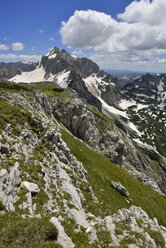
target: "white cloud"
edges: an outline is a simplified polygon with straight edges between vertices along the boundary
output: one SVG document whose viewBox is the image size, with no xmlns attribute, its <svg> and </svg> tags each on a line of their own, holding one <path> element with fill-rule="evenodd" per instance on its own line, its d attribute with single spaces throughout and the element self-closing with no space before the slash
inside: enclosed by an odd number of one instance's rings
<svg viewBox="0 0 166 248">
<path fill-rule="evenodd" d="M 14 42 L 16 43 L 12 43 L 11 48 L 12 46 L 12 50 L 17 51 L 22 51 L 24 48 L 24 44 L 20 42 Z"/>
<path fill-rule="evenodd" d="M 143 0 L 139 1 L 135 1 L 133 2 L 128 6 L 127 6 L 124 13 L 118 15 L 118 18 L 124 21 L 131 22 L 141 22 L 156 26 L 161 25 L 165 25 L 166 21 L 166 1 L 164 0 L 154 0 L 151 2 L 148 0 Z"/>
<path fill-rule="evenodd" d="M 36 62 L 40 60 L 41 58 L 41 56 L 35 55 L 28 55 L 20 54 L 22 55 L 8 54 L 0 54 L 0 59 L 7 62 L 8 61 L 21 61 L 32 62 Z"/>
<path fill-rule="evenodd" d="M 0 44 L 0 50 L 9 50 L 9 46 L 8 46 L 4 44 Z"/>
<path fill-rule="evenodd" d="M 79 49 L 88 49 L 93 48 L 97 51 L 104 52 L 112 52 L 136 50 L 147 50 L 156 48 L 157 49 L 166 49 L 166 29 L 161 25 L 156 26 L 150 25 L 146 23 L 141 22 L 134 22 L 130 23 L 126 22 L 119 22 L 115 20 L 110 16 L 106 14 L 90 10 L 86 11 L 75 11 L 74 15 L 70 17 L 67 23 L 63 23 L 60 32 L 62 39 L 63 43 L 71 47 Z M 161 0 L 155 0 L 158 1 L 163 1 Z M 165 22 L 166 25 L 166 19 Z"/>
<path fill-rule="evenodd" d="M 83 57 L 85 56 L 85 55 L 83 51 L 81 50 L 74 50 L 72 53 L 72 55 L 78 57 L 76 56 L 80 57 L 78 56 Z"/>
<path fill-rule="evenodd" d="M 121 64 L 121 60 L 126 63 L 126 66 L 134 65 L 136 67 L 144 64 L 152 66 L 156 63 L 158 64 L 155 59 L 156 55 L 166 54 L 166 0 L 141 0 L 139 1 L 134 1 L 126 7 L 124 13 L 119 14 L 117 20 L 112 18 L 110 15 L 92 10 L 82 11 L 77 11 L 71 16 L 67 22 L 63 22 L 60 31 L 63 44 L 64 44 L 75 49 L 79 49 L 83 50 L 88 49 L 94 49 L 95 54 L 102 55 L 108 60 L 102 60 L 103 64 L 108 62 L 112 64 L 110 59 L 108 59 L 110 56 L 117 66 L 117 61 Z"/>
<path fill-rule="evenodd" d="M 52 37 L 50 37 L 49 40 L 54 41 L 56 40 Z"/>
<path fill-rule="evenodd" d="M 98 12 L 90 10 L 86 11 L 75 11 L 74 15 L 70 17 L 67 23 L 63 22 L 62 23 L 62 27 L 60 31 L 62 38 L 63 43 L 68 45 L 69 46 L 74 47 L 80 49 L 88 49 L 99 44 L 104 42 L 104 41 L 110 37 L 110 34 L 116 32 L 117 28 L 116 29 L 116 24 L 117 22 L 111 18 L 111 16 Z"/>
</svg>

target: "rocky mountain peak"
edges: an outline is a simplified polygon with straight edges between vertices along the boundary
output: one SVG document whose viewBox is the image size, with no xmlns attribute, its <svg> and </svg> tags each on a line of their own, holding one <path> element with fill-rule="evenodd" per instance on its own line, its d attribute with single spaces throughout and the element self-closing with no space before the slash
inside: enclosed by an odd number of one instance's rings
<svg viewBox="0 0 166 248">
<path fill-rule="evenodd" d="M 93 73 L 98 73 L 100 70 L 97 64 L 94 62 L 84 57 L 82 58 L 75 58 L 69 53 L 64 49 L 63 48 L 60 52 L 60 49 L 56 47 L 54 47 L 52 51 L 51 51 L 47 54 L 43 56 L 40 65 L 44 68 L 46 68 L 46 72 L 54 74 L 64 70 L 68 71 L 72 71 L 72 70 L 80 74 L 81 77 L 85 78 L 89 76 Z"/>
</svg>

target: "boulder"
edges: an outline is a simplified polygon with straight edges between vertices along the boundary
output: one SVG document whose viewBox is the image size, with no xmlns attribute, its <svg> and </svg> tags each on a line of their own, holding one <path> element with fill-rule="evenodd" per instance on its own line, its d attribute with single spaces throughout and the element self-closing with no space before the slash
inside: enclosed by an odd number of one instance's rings
<svg viewBox="0 0 166 248">
<path fill-rule="evenodd" d="M 39 189 L 37 184 L 28 182 L 29 181 L 24 181 L 21 183 L 21 187 L 25 189 L 27 192 L 31 192 L 32 194 L 36 194 L 40 192 L 40 189 Z"/>
<path fill-rule="evenodd" d="M 112 181 L 111 184 L 112 187 L 118 191 L 121 195 L 129 197 L 129 193 L 125 187 L 124 186 L 123 187 L 121 183 Z"/>
</svg>

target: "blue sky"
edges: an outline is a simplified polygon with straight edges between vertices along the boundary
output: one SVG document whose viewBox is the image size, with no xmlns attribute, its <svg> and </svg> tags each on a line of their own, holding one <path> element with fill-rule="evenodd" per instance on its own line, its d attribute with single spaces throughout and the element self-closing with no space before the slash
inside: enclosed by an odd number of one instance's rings
<svg viewBox="0 0 166 248">
<path fill-rule="evenodd" d="M 39 60 L 42 55 L 46 53 L 55 46 L 60 48 L 64 48 L 75 56 L 86 56 L 95 61 L 103 68 L 114 69 L 127 69 L 147 71 L 165 72 L 166 64 L 166 42 L 165 38 L 166 30 L 166 0 L 152 0 L 154 1 L 144 0 L 137 1 L 129 0 L 71 0 L 62 0 L 58 1 L 54 0 L 0 0 L 1 11 L 0 20 L 1 25 L 0 40 L 0 61 L 16 61 L 21 60 L 26 61 Z M 158 13 L 155 17 L 155 24 L 154 21 L 154 13 Z"/>
</svg>

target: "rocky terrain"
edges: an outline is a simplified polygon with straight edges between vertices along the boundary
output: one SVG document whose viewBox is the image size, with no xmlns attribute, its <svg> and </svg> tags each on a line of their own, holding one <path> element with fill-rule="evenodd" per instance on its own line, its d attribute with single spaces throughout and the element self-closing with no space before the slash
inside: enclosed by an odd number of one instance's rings
<svg viewBox="0 0 166 248">
<path fill-rule="evenodd" d="M 0 247 L 22 247 L 26 241 L 26 247 L 62 247 L 66 248 L 75 247 L 79 248 L 114 247 L 128 247 L 132 248 L 141 247 L 166 247 L 166 192 L 165 115 L 165 75 L 145 75 L 122 87 L 115 77 L 99 69 L 98 65 L 86 58 L 76 58 L 72 56 L 63 49 L 60 51 L 57 47 L 42 57 L 41 61 L 32 68 L 20 72 L 8 81 L 0 83 L 0 218 Z M 16 231 L 12 230 L 13 223 L 16 223 Z"/>
<path fill-rule="evenodd" d="M 152 160 L 147 148 L 141 149 L 128 134 L 118 127 L 114 121 L 101 113 L 94 106 L 88 105 L 84 100 L 79 98 L 79 94 L 71 89 L 62 90 L 53 84 L 40 83 L 28 84 L 0 83 L 0 231 L 0 247 L 23 247 L 26 241 L 26 247 L 62 247 L 66 248 L 79 247 L 134 247 L 165 247 L 166 241 L 166 223 L 165 170 L 157 160 Z M 164 160 L 160 158 L 164 165 Z"/>
</svg>

